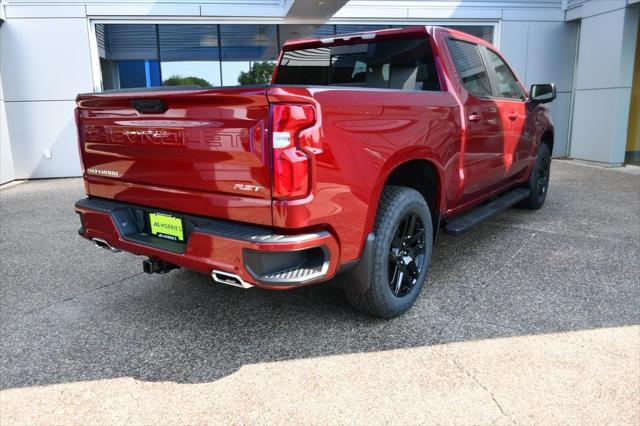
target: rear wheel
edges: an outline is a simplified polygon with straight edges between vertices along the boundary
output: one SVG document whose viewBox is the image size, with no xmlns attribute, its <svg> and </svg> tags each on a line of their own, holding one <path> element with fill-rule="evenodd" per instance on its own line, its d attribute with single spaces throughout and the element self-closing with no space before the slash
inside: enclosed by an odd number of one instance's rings
<svg viewBox="0 0 640 426">
<path fill-rule="evenodd" d="M 374 257 L 370 270 L 369 289 L 363 293 L 347 289 L 348 299 L 355 308 L 370 315 L 381 318 L 391 318 L 401 314 L 410 308 L 417 298 L 425 281 L 432 251 L 433 229 L 430 213 L 426 201 L 420 193 L 410 188 L 395 186 L 386 186 L 382 195 L 374 229 L 375 238 Z"/>
<path fill-rule="evenodd" d="M 538 148 L 538 152 L 536 157 L 536 161 L 529 180 L 527 183 L 526 188 L 530 190 L 530 195 L 518 204 L 519 207 L 534 210 L 541 208 L 545 201 L 547 196 L 550 174 L 551 155 L 548 146 L 542 142 Z"/>
</svg>

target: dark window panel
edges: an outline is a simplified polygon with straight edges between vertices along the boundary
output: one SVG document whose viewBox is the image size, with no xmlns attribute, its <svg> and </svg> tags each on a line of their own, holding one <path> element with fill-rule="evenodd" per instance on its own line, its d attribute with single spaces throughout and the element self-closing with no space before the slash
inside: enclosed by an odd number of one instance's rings
<svg viewBox="0 0 640 426">
<path fill-rule="evenodd" d="M 156 26 L 151 24 L 108 24 L 105 33 L 105 59 L 114 60 L 148 60 L 152 59 L 157 60 L 158 48 L 156 30 Z"/>
<path fill-rule="evenodd" d="M 483 97 L 489 97 L 492 95 L 491 88 L 487 72 L 476 44 L 458 40 L 449 39 L 448 42 L 449 49 L 457 71 L 466 90 L 473 95 Z"/>
<path fill-rule="evenodd" d="M 277 84 L 323 85 L 385 88 L 409 90 L 440 90 L 430 45 L 427 39 L 394 40 L 297 50 L 285 52 L 278 71 Z"/>
<path fill-rule="evenodd" d="M 159 38 L 161 57 L 163 61 L 210 61 L 218 59 L 218 34 L 216 25 L 191 25 L 166 24 L 162 25 L 158 25 Z"/>
</svg>

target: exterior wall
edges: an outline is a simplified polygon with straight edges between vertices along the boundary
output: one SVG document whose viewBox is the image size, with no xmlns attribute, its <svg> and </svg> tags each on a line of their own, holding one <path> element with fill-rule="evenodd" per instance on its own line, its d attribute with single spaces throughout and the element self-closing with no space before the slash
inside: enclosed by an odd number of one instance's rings
<svg viewBox="0 0 640 426">
<path fill-rule="evenodd" d="M 0 29 L 0 76 L 4 89 L 0 94 L 0 130 L 1 182 L 15 178 L 74 176 L 80 173 L 73 116 L 74 98 L 77 93 L 92 91 L 99 83 L 99 70 L 92 63 L 91 51 L 96 49 L 89 23 L 90 19 L 108 19 L 113 22 L 129 19 L 145 20 L 207 18 L 212 22 L 254 23 L 258 22 L 289 23 L 319 21 L 333 23 L 427 24 L 494 23 L 497 29 L 496 43 L 526 85 L 543 82 L 556 82 L 559 98 L 550 106 L 556 129 L 555 154 L 611 163 L 623 162 L 627 115 L 632 80 L 626 74 L 625 58 L 634 58 L 629 52 L 628 33 L 635 36 L 634 15 L 637 23 L 637 8 L 626 6 L 636 0 L 571 0 L 567 2 L 559 0 L 441 0 L 437 1 L 397 0 L 351 0 L 332 17 L 320 11 L 313 17 L 300 18 L 300 10 L 291 16 L 293 0 L 209 0 L 176 2 L 172 0 L 138 0 L 134 2 L 107 0 L 13 0 L 4 4 L 6 20 Z M 574 72 L 578 33 L 581 38 L 578 69 Z M 573 126 L 571 131 L 572 91 L 575 87 Z M 52 159 L 45 158 L 45 150 L 50 151 Z M 592 54 L 599 50 L 606 58 Z M 568 135 L 574 140 L 569 149 Z"/>
<path fill-rule="evenodd" d="M 629 124 L 625 157 L 627 162 L 640 165 L 640 29 L 637 35 L 636 46 L 634 70 L 631 95 L 631 102 L 629 114 Z"/>
<path fill-rule="evenodd" d="M 15 173 L 13 163 L 13 156 L 8 131 L 6 112 L 4 98 L 3 82 L 1 70 L 0 71 L 0 185 L 15 179 Z M 3 26 L 0 24 L 0 45 L 1 45 L 4 32 Z"/>
<path fill-rule="evenodd" d="M 567 11 L 568 16 L 581 19 L 580 30 L 580 43 L 578 55 L 570 154 L 573 158 L 612 165 L 623 165 L 624 159 L 630 105 L 634 55 L 639 16 L 637 7 L 627 7 L 624 0 L 608 0 L 583 2 L 574 10 Z"/>
<path fill-rule="evenodd" d="M 92 83 L 87 24 L 84 18 L 22 18 L 6 20 L 2 27 L 3 35 L 0 46 L 0 69 L 3 76 L 5 104 L 16 178 L 78 176 L 80 172 L 73 110 L 75 106 L 74 100 L 76 93 L 92 91 Z M 51 159 L 45 158 L 45 149 L 51 153 Z"/>
<path fill-rule="evenodd" d="M 502 22 L 501 41 L 501 50 L 514 68 L 518 75 L 529 88 L 531 84 L 540 83 L 555 82 L 557 90 L 557 99 L 549 105 L 555 128 L 553 156 L 562 157 L 567 155 L 573 83 L 574 66 L 578 27 L 576 23 L 567 23 L 555 21 L 522 21 L 510 20 Z"/>
</svg>

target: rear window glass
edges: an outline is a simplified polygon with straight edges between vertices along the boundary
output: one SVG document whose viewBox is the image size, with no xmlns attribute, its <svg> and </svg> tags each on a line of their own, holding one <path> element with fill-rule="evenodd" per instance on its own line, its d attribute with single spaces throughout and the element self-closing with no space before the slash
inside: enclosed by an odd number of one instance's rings
<svg viewBox="0 0 640 426">
<path fill-rule="evenodd" d="M 462 80 L 464 88 L 470 93 L 476 96 L 485 97 L 491 97 L 492 93 L 488 75 L 477 45 L 472 43 L 453 39 L 448 39 L 448 46 L 457 71 Z"/>
<path fill-rule="evenodd" d="M 287 51 L 283 55 L 277 71 L 276 84 L 345 86 L 358 87 L 385 88 L 408 90 L 425 90 L 436 91 L 440 88 L 430 44 L 427 39 L 411 39 L 407 40 L 394 40 L 333 46 Z"/>
</svg>

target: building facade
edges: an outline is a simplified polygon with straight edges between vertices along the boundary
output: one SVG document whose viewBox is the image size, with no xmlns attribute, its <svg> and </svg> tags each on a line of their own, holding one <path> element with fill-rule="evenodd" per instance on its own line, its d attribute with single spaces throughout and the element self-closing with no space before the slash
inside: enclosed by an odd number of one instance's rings
<svg viewBox="0 0 640 426">
<path fill-rule="evenodd" d="M 413 25 L 442 25 L 465 31 L 493 42 L 505 55 L 525 85 L 555 81 L 559 98 L 550 106 L 556 127 L 555 155 L 615 166 L 639 160 L 638 123 L 638 25 L 640 0 L 452 0 L 430 1 L 380 0 L 184 0 L 100 0 L 0 0 L 0 184 L 16 179 L 76 176 L 80 174 L 73 109 L 76 94 L 106 89 L 190 83 L 214 86 L 254 83 L 257 69 L 267 73 L 286 39 Z"/>
</svg>

